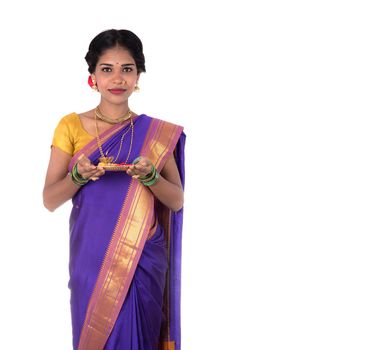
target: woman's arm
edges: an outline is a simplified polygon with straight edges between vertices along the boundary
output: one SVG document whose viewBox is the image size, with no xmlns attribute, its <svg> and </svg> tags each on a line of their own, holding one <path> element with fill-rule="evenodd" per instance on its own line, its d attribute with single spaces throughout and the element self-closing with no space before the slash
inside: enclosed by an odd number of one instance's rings
<svg viewBox="0 0 388 350">
<path fill-rule="evenodd" d="M 159 201 L 166 205 L 169 208 L 174 211 L 178 211 L 183 207 L 184 197 L 182 186 L 178 169 L 173 154 L 167 160 L 162 170 L 157 183 L 148 187 Z M 130 175 L 138 175 L 143 176 L 151 172 L 151 162 L 143 156 L 140 162 L 130 168 L 127 172 Z"/>
<path fill-rule="evenodd" d="M 68 176 L 68 165 L 72 157 L 67 153 L 56 147 L 52 147 L 52 149 L 49 163 L 43 192 L 43 199 L 44 205 L 49 211 L 53 211 L 75 195 L 78 190 L 79 190 L 80 186 L 74 184 L 70 176 Z M 78 163 L 78 173 L 84 178 L 88 178 L 93 177 L 97 179 L 100 176 L 104 174 L 104 170 L 93 165 L 88 158 L 84 157 Z"/>
<path fill-rule="evenodd" d="M 78 190 L 80 188 L 72 182 L 70 176 L 67 176 L 68 172 L 67 168 L 71 158 L 69 154 L 56 147 L 52 147 L 50 159 L 47 171 L 43 193 L 43 199 L 44 205 L 49 211 L 53 211 L 68 200 L 73 197 Z"/>
<path fill-rule="evenodd" d="M 184 194 L 182 186 L 178 169 L 173 155 L 171 155 L 166 162 L 161 172 L 160 177 L 158 181 L 155 185 L 149 186 L 150 189 L 157 198 L 164 204 L 172 210 L 176 211 L 180 210 L 183 206 L 184 200 Z"/>
</svg>

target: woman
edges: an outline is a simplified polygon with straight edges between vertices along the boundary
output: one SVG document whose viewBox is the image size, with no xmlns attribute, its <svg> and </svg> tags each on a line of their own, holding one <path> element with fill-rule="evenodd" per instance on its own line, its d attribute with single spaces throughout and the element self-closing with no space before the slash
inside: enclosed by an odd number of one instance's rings
<svg viewBox="0 0 388 350">
<path fill-rule="evenodd" d="M 89 66 L 89 85 L 102 96 L 98 107 L 83 113 L 71 113 L 62 118 L 55 130 L 43 194 L 45 207 L 51 212 L 72 197 L 73 205 L 70 220 L 70 238 L 69 287 L 71 291 L 71 309 L 73 332 L 73 348 L 80 350 L 131 350 L 180 349 L 180 265 L 184 170 L 184 149 L 185 137 L 182 127 L 142 114 L 138 115 L 128 108 L 128 97 L 137 90 L 140 74 L 145 71 L 141 40 L 133 33 L 126 30 L 107 30 L 96 36 L 91 42 L 85 58 Z"/>
</svg>

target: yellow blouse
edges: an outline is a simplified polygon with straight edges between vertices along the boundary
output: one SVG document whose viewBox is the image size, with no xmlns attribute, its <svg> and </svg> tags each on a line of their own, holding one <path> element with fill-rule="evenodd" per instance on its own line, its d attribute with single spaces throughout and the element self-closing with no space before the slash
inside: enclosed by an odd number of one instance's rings
<svg viewBox="0 0 388 350">
<path fill-rule="evenodd" d="M 85 146 L 88 143 L 94 139 L 94 136 L 90 135 L 83 127 L 81 123 L 79 115 L 74 112 L 63 117 L 58 124 L 55 130 L 51 147 L 54 146 L 59 148 L 72 156 Z"/>
</svg>

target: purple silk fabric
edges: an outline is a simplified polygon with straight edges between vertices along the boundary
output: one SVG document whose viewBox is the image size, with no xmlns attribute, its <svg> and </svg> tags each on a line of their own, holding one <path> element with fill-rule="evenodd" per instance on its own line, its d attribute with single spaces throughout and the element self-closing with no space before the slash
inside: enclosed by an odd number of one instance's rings
<svg viewBox="0 0 388 350">
<path fill-rule="evenodd" d="M 124 172 L 107 172 L 96 182 L 91 181 L 80 189 L 73 198 L 73 206 L 70 218 L 70 248 L 69 271 L 70 278 L 68 283 L 71 293 L 70 301 L 73 333 L 73 350 L 77 349 L 89 301 L 93 291 L 100 269 L 126 194 L 132 178 Z M 167 253 L 163 230 L 160 224 L 153 236 L 146 242 L 130 287 L 113 329 L 109 337 L 104 349 L 109 350 L 156 350 L 163 316 L 162 311 L 163 292 L 165 285 L 165 276 L 167 268 Z M 134 121 L 134 137 L 132 149 L 128 162 L 132 162 L 140 154 L 147 131 L 152 119 L 143 114 Z M 176 240 L 172 262 L 175 276 L 173 288 L 178 288 L 174 297 L 180 299 L 180 280 L 181 232 L 175 237 L 175 232 L 173 235 Z M 120 145 L 121 136 L 129 129 L 129 124 L 103 144 L 103 150 L 111 156 L 116 156 Z M 181 176 L 183 176 L 183 150 L 185 137 L 183 132 L 177 144 L 176 159 Z M 173 300 L 174 307 L 173 314 L 176 323 L 172 331 L 180 340 L 180 318 L 179 301 Z M 124 162 L 128 154 L 131 131 L 124 136 L 122 148 L 117 163 Z M 181 229 L 183 209 L 173 214 L 174 226 Z M 93 163 L 97 165 L 100 154 L 98 149 L 89 156 Z M 180 257 L 177 261 L 174 256 Z M 175 349 L 180 350 L 180 346 Z"/>
<path fill-rule="evenodd" d="M 170 339 L 175 341 L 175 350 L 181 350 L 181 323 L 180 316 L 181 314 L 180 310 L 181 290 L 181 263 L 182 241 L 183 209 L 183 208 L 177 212 L 172 212 L 171 215 L 170 250 L 170 299 L 169 303 L 170 307 L 169 313 L 170 319 Z M 183 188 L 185 184 L 185 179 L 184 152 L 186 136 L 183 131 L 175 148 L 175 159 L 180 175 Z"/>
</svg>

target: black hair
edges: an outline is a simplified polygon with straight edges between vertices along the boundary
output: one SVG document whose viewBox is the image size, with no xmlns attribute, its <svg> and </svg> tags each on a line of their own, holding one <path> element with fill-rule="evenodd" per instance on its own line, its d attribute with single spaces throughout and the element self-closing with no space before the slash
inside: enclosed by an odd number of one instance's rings
<svg viewBox="0 0 388 350">
<path fill-rule="evenodd" d="M 89 67 L 88 70 L 91 74 L 95 72 L 96 66 L 99 58 L 106 50 L 114 47 L 119 46 L 127 50 L 131 55 L 134 58 L 138 74 L 146 71 L 145 66 L 145 58 L 143 52 L 143 46 L 141 40 L 132 32 L 128 30 L 121 30 L 111 29 L 102 32 L 95 37 L 91 42 L 87 53 L 85 59 Z"/>
</svg>

